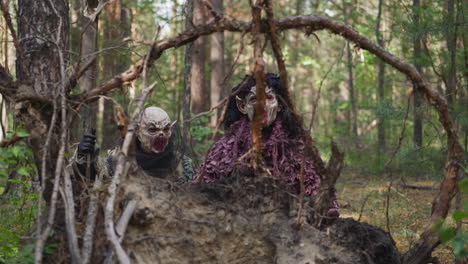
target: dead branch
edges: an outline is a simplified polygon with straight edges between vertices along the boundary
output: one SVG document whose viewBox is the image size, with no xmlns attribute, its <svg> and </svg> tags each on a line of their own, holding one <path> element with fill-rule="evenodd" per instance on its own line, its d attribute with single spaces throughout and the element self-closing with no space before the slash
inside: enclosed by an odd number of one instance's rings
<svg viewBox="0 0 468 264">
<path fill-rule="evenodd" d="M 9 12 L 8 7 L 4 2 L 3 0 L 0 0 L 0 8 L 3 14 L 3 16 L 7 25 L 8 29 L 9 30 L 13 40 L 14 45 L 16 50 L 19 55 L 21 54 L 21 47 L 20 49 L 18 38 L 12 22 L 11 16 Z"/>
<path fill-rule="evenodd" d="M 72 263 L 81 263 L 81 255 L 78 243 L 78 239 L 76 230 L 74 197 L 73 193 L 72 182 L 70 176 L 71 165 L 69 165 L 63 170 L 64 176 L 64 183 L 60 190 L 61 195 L 64 202 L 65 212 L 65 219 L 67 236 L 67 240 L 72 261 Z"/>
<path fill-rule="evenodd" d="M 137 205 L 137 201 L 135 200 L 130 200 L 126 206 L 119 220 L 116 228 L 116 232 L 119 237 L 119 242 L 123 241 L 124 235 L 129 222 L 135 210 Z"/>
<path fill-rule="evenodd" d="M 116 228 L 116 232 L 119 238 L 118 237 L 119 242 L 122 242 L 125 234 L 126 229 L 131 218 L 137 206 L 137 201 L 135 200 L 130 200 L 127 204 L 117 224 Z M 109 264 L 113 263 L 114 252 L 112 251 L 111 251 L 106 258 L 104 262 L 104 264 Z"/>
<path fill-rule="evenodd" d="M 435 186 L 430 186 L 424 185 L 412 184 L 398 183 L 397 185 L 403 188 L 413 189 L 420 190 L 437 190 L 441 187 Z"/>
<path fill-rule="evenodd" d="M 252 10 L 253 25 L 252 30 L 254 49 L 254 73 L 256 80 L 256 94 L 257 102 L 255 105 L 255 110 L 252 125 L 252 136 L 253 150 L 252 167 L 259 170 L 262 158 L 261 147 L 262 128 L 263 128 L 262 122 L 264 118 L 266 97 L 265 90 L 265 79 L 263 54 L 261 32 L 261 8 L 265 3 L 261 0 L 257 0 L 256 3 L 251 6 Z"/>
<path fill-rule="evenodd" d="M 82 255 L 82 264 L 88 264 L 90 261 L 92 253 L 94 232 L 96 221 L 97 212 L 98 206 L 99 190 L 101 186 L 101 179 L 100 174 L 96 179 L 93 188 L 92 188 L 89 202 L 88 209 L 85 231 L 83 238 Z"/>
<path fill-rule="evenodd" d="M 120 263 L 130 263 L 129 257 L 123 249 L 118 239 L 114 225 L 114 205 L 116 196 L 120 182 L 120 178 L 126 176 L 130 167 L 130 162 L 128 161 L 129 155 L 129 147 L 133 141 L 138 117 L 143 108 L 144 101 L 156 84 L 156 82 L 149 86 L 146 85 L 147 77 L 147 70 L 151 57 L 152 52 L 156 43 L 156 40 L 159 34 L 159 29 L 155 34 L 153 41 L 153 45 L 150 52 L 146 57 L 143 64 L 143 89 L 142 94 L 138 101 L 137 106 L 133 114 L 131 122 L 128 127 L 128 132 L 126 133 L 118 159 L 115 172 L 111 183 L 108 189 L 109 196 L 105 208 L 105 229 L 108 239 L 111 243 L 116 253 Z"/>
<path fill-rule="evenodd" d="M 60 74 L 61 82 L 58 90 L 60 98 L 61 122 L 60 146 L 55 168 L 55 176 L 48 218 L 47 225 L 43 233 L 38 233 L 38 237 L 35 250 L 35 263 L 38 264 L 42 263 L 42 255 L 44 246 L 46 241 L 49 236 L 55 217 L 56 205 L 60 180 L 64 163 L 64 156 L 67 143 L 67 103 L 65 93 L 65 86 L 63 80 L 65 80 L 65 63 L 63 53 L 59 46 L 61 35 L 63 24 L 62 18 L 51 1 L 52 0 L 48 0 L 54 12 L 59 19 L 59 24 L 56 37 L 55 38 L 55 43 L 59 57 L 60 67 Z M 53 126 L 51 123 L 51 130 Z M 45 187 L 46 186 L 42 186 L 41 189 Z M 43 180 L 45 182 L 45 176 Z"/>
<path fill-rule="evenodd" d="M 365 205 L 367 202 L 367 201 L 372 193 L 368 193 L 365 197 L 361 205 L 359 216 L 357 221 L 360 221 L 365 207 Z"/>
<path fill-rule="evenodd" d="M 386 206 L 385 210 L 386 222 L 387 232 L 389 232 L 391 236 L 390 222 L 389 212 L 390 204 L 390 200 L 391 190 L 393 183 L 393 181 L 391 181 L 388 187 L 386 197 Z"/>
<path fill-rule="evenodd" d="M 153 44 L 147 41 L 135 39 L 130 37 L 127 37 L 122 40 L 125 42 L 132 42 L 145 45 L 150 46 Z"/>
<path fill-rule="evenodd" d="M 50 141 L 51 141 L 54 125 L 56 121 L 57 111 L 57 103 L 55 98 L 53 101 L 53 109 L 51 121 L 49 125 L 48 133 L 43 148 L 41 163 L 41 174 L 40 172 L 41 183 L 39 191 L 39 197 L 42 198 L 45 188 L 47 181 L 46 167 L 47 165 L 47 156 L 49 152 Z M 39 237 L 42 233 L 42 206 L 43 200 L 44 199 L 39 199 L 38 204 L 38 213 L 36 219 L 37 219 L 36 224 L 36 232 Z M 54 189 L 56 185 L 55 182 L 59 179 L 54 179 Z M 35 255 L 39 254 L 36 250 Z M 54 191 L 52 197 L 52 199 L 54 195 Z M 43 243 L 45 242 L 40 242 Z"/>
<path fill-rule="evenodd" d="M 84 11 L 84 16 L 88 17 L 90 20 L 95 21 L 97 17 L 105 7 L 106 5 L 111 3 L 115 1 L 116 0 L 110 0 L 106 1 L 99 1 L 99 3 L 97 7 L 95 9 L 93 13 L 85 12 Z"/>
<path fill-rule="evenodd" d="M 10 138 L 6 138 L 2 141 L 0 143 L 0 148 L 6 147 L 19 141 L 24 138 L 14 135 Z"/>
<path fill-rule="evenodd" d="M 1 93 L 7 97 L 12 95 L 15 90 L 16 90 L 17 86 L 16 82 L 13 81 L 13 78 L 6 68 L 0 64 L 0 93 Z"/>
<path fill-rule="evenodd" d="M 220 101 L 214 106 L 210 108 L 210 110 L 203 112 L 201 112 L 197 114 L 188 120 L 184 120 L 184 122 L 192 122 L 192 121 L 201 117 L 207 115 L 211 113 L 215 110 L 223 106 L 227 103 L 228 98 L 224 98 L 224 99 Z"/>
<path fill-rule="evenodd" d="M 213 17 L 214 18 L 214 22 L 216 22 L 222 19 L 223 18 L 223 14 L 221 14 L 215 10 L 211 3 L 212 2 L 210 2 L 206 0 L 201 0 L 202 3 L 207 9 Z"/>
<path fill-rule="evenodd" d="M 401 131 L 397 146 L 395 148 L 391 156 L 387 162 L 385 164 L 384 168 L 387 169 L 392 162 L 395 156 L 398 152 L 401 146 L 402 142 L 404 138 L 409 111 L 410 107 L 411 99 L 413 95 L 413 93 L 412 92 L 408 98 L 407 107 L 405 114 L 405 118 L 403 123 L 403 127 Z"/>
<path fill-rule="evenodd" d="M 274 14 L 272 8 L 272 0 L 265 0 L 265 9 L 267 16 L 268 30 L 268 34 L 272 47 L 273 52 L 276 59 L 277 65 L 283 88 L 286 90 L 287 98 L 285 98 L 289 108 L 295 113 L 299 113 L 298 112 L 290 94 L 288 83 L 288 77 L 286 68 L 281 49 L 280 45 L 276 31 L 277 31 L 277 27 L 274 18 Z"/>
<path fill-rule="evenodd" d="M 314 211 L 313 222 L 314 226 L 321 228 L 325 222 L 326 223 L 329 218 L 333 219 L 333 216 L 328 216 L 328 212 L 335 198 L 335 185 L 338 178 L 340 174 L 344 164 L 344 153 L 340 152 L 335 142 L 332 141 L 330 146 L 331 148 L 331 157 L 327 165 L 326 169 L 326 173 L 327 177 L 323 179 L 323 180 L 317 194 L 314 198 L 313 205 Z"/>
</svg>

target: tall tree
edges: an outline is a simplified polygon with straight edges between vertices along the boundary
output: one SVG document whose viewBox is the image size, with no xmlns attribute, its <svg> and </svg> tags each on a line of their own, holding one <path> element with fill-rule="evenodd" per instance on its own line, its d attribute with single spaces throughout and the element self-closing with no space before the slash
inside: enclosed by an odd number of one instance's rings
<svg viewBox="0 0 468 264">
<path fill-rule="evenodd" d="M 455 23 L 456 17 L 455 4 L 455 0 L 447 0 L 446 5 L 445 30 L 446 38 L 446 43 L 448 54 L 448 61 L 446 64 L 445 72 L 446 86 L 446 95 L 448 103 L 450 108 L 452 108 L 455 99 L 456 81 L 456 53 L 457 31 L 457 23 Z"/>
<path fill-rule="evenodd" d="M 217 32 L 210 35 L 210 53 L 211 75 L 210 81 L 211 95 L 211 105 L 214 106 L 225 96 L 227 92 L 223 85 L 224 73 L 225 75 L 224 67 L 225 69 L 224 60 L 224 32 Z M 223 12 L 223 0 L 213 0 L 212 3 L 214 10 L 219 14 Z M 218 109 L 213 117 L 212 116 L 211 124 L 214 128 L 221 112 L 221 109 Z"/>
<path fill-rule="evenodd" d="M 377 93 L 378 103 L 381 107 L 385 100 L 385 63 L 380 59 L 378 67 L 378 82 Z M 378 118 L 379 119 L 378 124 L 378 153 L 379 155 L 385 151 L 386 142 L 385 141 L 385 119 L 381 113 Z M 382 12 L 383 0 L 379 0 L 378 6 L 378 10 L 376 32 L 376 37 L 378 45 L 383 48 L 385 47 L 383 36 L 383 30 L 381 29 L 382 17 Z"/>
<path fill-rule="evenodd" d="M 179 83 L 180 75 L 178 69 L 177 71 L 177 67 L 181 67 L 177 64 L 178 60 L 178 53 L 175 49 L 172 53 L 170 66 L 170 70 L 174 77 L 171 81 L 172 85 L 173 93 L 173 103 L 178 101 L 180 94 Z M 173 105 L 173 109 L 172 109 L 174 117 L 178 119 L 180 114 L 180 103 L 176 104 L 174 103 Z M 174 0 L 173 2 L 172 17 L 175 18 L 177 17 L 178 4 L 178 0 Z M 178 24 L 175 20 L 171 26 L 171 31 L 173 32 L 177 32 Z"/>
<path fill-rule="evenodd" d="M 81 78 L 79 80 L 80 91 L 85 92 L 89 91 L 96 87 L 97 81 L 97 70 L 96 53 L 98 49 L 98 17 L 90 17 L 95 12 L 98 2 L 94 0 L 81 0 L 80 20 L 81 26 L 80 53 L 82 59 L 79 63 L 80 67 L 88 67 Z M 70 132 L 76 136 L 73 140 L 78 140 L 84 132 L 96 127 L 96 121 L 97 103 L 93 102 L 80 108 L 80 115 L 87 118 L 80 118 L 80 124 L 76 124 L 76 128 Z M 91 66 L 87 66 L 91 62 Z"/>
<path fill-rule="evenodd" d="M 124 0 L 115 0 L 108 4 L 103 14 L 103 39 L 102 44 L 103 48 L 110 49 L 110 52 L 103 56 L 102 63 L 102 76 L 108 78 L 115 75 L 120 72 L 124 71 L 128 66 L 129 60 L 125 53 L 121 52 L 122 40 L 130 34 L 130 27 L 128 21 L 128 17 L 126 9 L 124 5 Z M 98 127 L 98 138 L 100 141 L 103 149 L 107 149 L 111 147 L 115 144 L 119 137 L 119 134 L 116 129 L 114 118 L 114 106 L 112 102 L 101 99 L 99 109 L 98 118 L 101 128 Z"/>
<path fill-rule="evenodd" d="M 463 48 L 463 76 L 464 80 L 463 91 L 464 96 L 461 105 L 464 105 L 466 113 L 468 113 L 468 34 L 467 30 L 463 30 L 461 33 Z M 458 2 L 458 8 L 461 12 L 459 19 L 459 23 L 464 25 L 468 20 L 467 15 L 468 17 L 468 8 L 464 1 L 460 0 Z M 465 151 L 468 151 L 468 124 L 464 123 L 464 143 Z"/>
<path fill-rule="evenodd" d="M 420 22 L 420 8 L 421 10 L 420 0 L 413 0 L 413 23 L 415 31 L 414 30 L 413 49 L 414 65 L 419 73 L 422 74 L 421 57 L 421 43 Z M 414 119 L 413 138 L 413 142 L 419 149 L 422 145 L 423 136 L 422 133 L 423 128 L 422 125 L 422 114 L 421 110 L 422 102 L 422 95 L 420 91 L 414 85 L 413 90 Z"/>
<path fill-rule="evenodd" d="M 68 1 L 60 1 L 52 5 L 50 1 L 18 0 L 18 39 L 22 40 L 17 48 L 17 79 L 29 84 L 35 93 L 43 97 L 57 99 L 59 94 L 59 88 L 53 84 L 63 82 L 62 69 L 67 61 L 68 37 L 69 24 L 68 17 Z M 51 180 L 55 169 L 54 162 L 47 162 L 44 169 L 42 151 L 46 142 L 47 129 L 53 120 L 51 113 L 56 112 L 58 108 L 49 103 L 44 103 L 41 108 L 35 107 L 26 101 L 15 104 L 15 119 L 22 122 L 31 134 L 30 143 L 32 147 L 37 166 L 47 174 L 41 175 L 44 180 Z M 59 151 L 58 146 L 65 143 L 59 141 L 59 135 L 50 138 L 48 154 L 50 161 L 55 161 Z M 45 194 L 48 200 L 52 194 L 50 184 L 47 182 Z M 41 25 L 40 28 L 34 25 Z M 49 39 L 44 39 L 45 35 Z"/>
<path fill-rule="evenodd" d="M 193 42 L 189 42 L 185 47 L 184 70 L 184 77 L 182 97 L 181 101 L 183 105 L 182 110 L 182 116 L 183 124 L 182 137 L 183 141 L 182 150 L 184 153 L 188 153 L 190 149 L 191 144 L 190 129 L 190 124 L 188 121 L 191 117 L 190 113 L 191 105 L 191 76 L 192 62 L 193 46 Z M 188 30 L 193 29 L 193 11 L 194 5 L 193 0 L 188 0 L 185 9 L 185 15 L 186 13 L 185 22 L 185 29 Z"/>
<path fill-rule="evenodd" d="M 192 48 L 192 52 L 191 75 L 191 101 L 192 112 L 197 113 L 201 112 L 206 111 L 210 108 L 210 96 L 209 87 L 205 83 L 205 65 L 206 55 L 205 51 L 206 45 L 206 37 L 200 37 L 194 41 Z M 193 0 L 193 22 L 194 26 L 203 25 L 206 21 L 205 7 L 200 0 Z"/>
<path fill-rule="evenodd" d="M 346 41 L 347 66 L 348 74 L 348 84 L 349 97 L 351 108 L 351 130 L 353 135 L 357 137 L 357 108 L 356 103 L 354 82 L 353 71 L 354 68 L 352 60 L 352 53 L 350 43 L 350 41 Z M 350 18 L 352 15 L 352 11 L 354 7 L 353 2 L 349 2 L 343 0 L 343 11 L 344 21 L 346 25 L 350 25 Z"/>
</svg>

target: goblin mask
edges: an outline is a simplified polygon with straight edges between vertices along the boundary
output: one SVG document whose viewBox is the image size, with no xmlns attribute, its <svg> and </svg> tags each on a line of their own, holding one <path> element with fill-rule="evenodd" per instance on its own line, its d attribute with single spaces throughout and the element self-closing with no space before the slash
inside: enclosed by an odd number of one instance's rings
<svg viewBox="0 0 468 264">
<path fill-rule="evenodd" d="M 142 113 L 139 122 L 138 127 L 138 131 L 137 136 L 140 142 L 143 151 L 149 153 L 160 153 L 164 151 L 171 137 L 173 128 L 176 121 L 171 123 L 171 121 L 167 113 L 163 109 L 156 107 L 147 107 Z"/>
<path fill-rule="evenodd" d="M 277 116 L 279 110 L 279 106 L 278 101 L 271 87 L 266 87 L 265 91 L 266 95 L 265 108 L 265 115 L 262 120 L 263 125 L 266 127 L 270 126 L 275 120 Z M 236 97 L 237 108 L 241 113 L 246 114 L 251 122 L 253 119 L 255 110 L 255 106 L 257 101 L 256 90 L 256 86 L 253 86 L 248 94 L 242 99 L 237 96 Z"/>
</svg>

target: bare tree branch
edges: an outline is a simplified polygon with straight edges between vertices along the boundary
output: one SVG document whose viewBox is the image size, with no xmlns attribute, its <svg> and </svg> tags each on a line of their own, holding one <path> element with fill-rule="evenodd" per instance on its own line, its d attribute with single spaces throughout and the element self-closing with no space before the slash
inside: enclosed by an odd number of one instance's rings
<svg viewBox="0 0 468 264">
<path fill-rule="evenodd" d="M 12 37 L 15 48 L 18 54 L 21 54 L 21 47 L 20 49 L 18 38 L 12 22 L 11 16 L 9 12 L 8 7 L 4 1 L 2 0 L 0 0 L 0 8 L 2 12 L 6 23 Z"/>
<path fill-rule="evenodd" d="M 129 148 L 134 139 L 137 120 L 143 108 L 144 101 L 156 84 L 156 82 L 149 86 L 146 85 L 147 77 L 147 70 L 154 48 L 159 33 L 159 29 L 155 35 L 153 41 L 153 45 L 149 54 L 145 58 L 142 71 L 143 73 L 143 89 L 142 94 L 138 101 L 137 106 L 132 117 L 132 120 L 128 127 L 128 131 L 122 144 L 121 152 L 119 154 L 118 160 L 111 184 L 108 189 L 109 195 L 105 208 L 105 228 L 107 236 L 111 243 L 116 253 L 120 263 L 130 263 L 129 258 L 119 242 L 116 232 L 114 222 L 114 208 L 115 200 L 121 177 L 126 176 L 130 167 L 130 162 L 128 161 L 129 153 Z"/>
<path fill-rule="evenodd" d="M 211 3 L 212 2 L 210 2 L 206 0 L 201 0 L 201 1 L 205 6 L 208 10 L 214 19 L 215 23 L 223 18 L 223 14 L 218 13 L 213 7 Z"/>
<path fill-rule="evenodd" d="M 73 191 L 72 182 L 70 176 L 71 165 L 69 165 L 63 170 L 64 178 L 63 185 L 61 186 L 60 191 L 62 198 L 64 202 L 65 212 L 65 219 L 67 235 L 67 241 L 69 246 L 69 250 L 71 255 L 72 263 L 76 264 L 81 263 L 81 255 L 78 243 L 78 239 L 76 230 L 75 213 L 75 208 Z"/>
<path fill-rule="evenodd" d="M 10 138 L 6 138 L 2 141 L 0 143 L 0 148 L 2 148 L 15 143 L 21 140 L 22 139 L 24 138 L 22 137 L 20 137 L 16 135 L 14 135 Z"/>
<path fill-rule="evenodd" d="M 6 97 L 10 97 L 14 92 L 16 90 L 17 86 L 16 82 L 13 81 L 13 77 L 10 74 L 6 69 L 5 67 L 0 64 L 0 93 L 6 96 Z"/>
<path fill-rule="evenodd" d="M 262 161 L 261 144 L 261 134 L 263 127 L 263 123 L 265 111 L 265 103 L 266 99 L 265 88 L 265 78 L 264 67 L 265 63 L 263 59 L 262 39 L 261 32 L 261 15 L 262 7 L 264 4 L 263 0 L 257 0 L 256 3 L 251 6 L 253 22 L 252 32 L 254 45 L 254 73 L 256 80 L 256 94 L 257 102 L 255 105 L 254 117 L 252 123 L 252 134 L 253 156 L 251 160 L 251 164 L 254 169 L 260 169 Z"/>
<path fill-rule="evenodd" d="M 126 230 L 129 222 L 137 206 L 138 201 L 134 200 L 130 200 L 127 204 L 117 224 L 116 229 L 116 233 L 118 237 L 118 241 L 121 242 L 123 241 L 125 233 Z M 114 253 L 112 250 L 108 255 L 104 261 L 104 264 L 109 264 L 114 263 L 113 259 L 114 257 Z"/>
<path fill-rule="evenodd" d="M 35 251 L 35 263 L 38 264 L 42 263 L 42 255 L 44 246 L 46 241 L 49 236 L 55 217 L 56 205 L 60 180 L 64 163 L 64 157 L 67 141 L 67 103 L 65 93 L 65 85 L 64 81 L 66 76 L 65 69 L 65 64 L 63 52 L 60 48 L 59 42 L 60 43 L 63 24 L 63 20 L 56 9 L 51 0 L 48 0 L 54 12 L 59 19 L 59 24 L 56 37 L 55 38 L 55 43 L 59 57 L 60 69 L 60 82 L 58 91 L 60 99 L 61 121 L 60 146 L 55 168 L 55 175 L 50 208 L 48 218 L 47 225 L 43 233 L 38 234 Z M 52 128 L 54 124 L 51 124 L 51 130 Z M 43 181 L 45 181 L 44 177 Z"/>
<path fill-rule="evenodd" d="M 355 43 L 358 47 L 369 51 L 407 76 L 413 83 L 414 88 L 423 93 L 430 104 L 438 111 L 439 119 L 447 134 L 449 148 L 446 165 L 446 176 L 442 183 L 439 194 L 435 197 L 430 221 L 425 227 L 420 239 L 412 249 L 406 254 L 404 259 L 405 263 L 416 263 L 427 256 L 439 243 L 437 234 L 430 231 L 431 227 L 441 218 L 446 218 L 450 203 L 455 194 L 458 174 L 462 164 L 463 149 L 460 144 L 453 120 L 449 115 L 447 103 L 444 97 L 425 83 L 420 74 L 412 65 L 406 63 L 359 34 L 352 28 L 329 18 L 321 16 L 309 15 L 311 16 L 291 16 L 274 20 L 277 31 L 306 28 L 309 32 L 326 29 Z M 254 24 L 224 17 L 220 21 L 211 23 L 187 30 L 175 37 L 158 42 L 151 52 L 127 71 L 117 75 L 90 92 L 79 95 L 75 98 L 82 101 L 92 96 L 103 94 L 139 77 L 142 72 L 144 63 L 147 57 L 149 67 L 167 49 L 181 46 L 190 42 L 201 36 L 223 31 L 241 32 L 250 31 L 260 33 L 268 32 L 268 27 L 265 22 L 258 22 L 255 26 L 255 31 L 252 31 Z"/>
<path fill-rule="evenodd" d="M 90 263 L 91 256 L 92 254 L 94 233 L 98 208 L 99 189 L 101 188 L 101 178 L 99 174 L 96 178 L 93 188 L 90 190 L 91 192 L 88 209 L 85 231 L 83 238 L 82 255 L 82 264 L 86 264 Z"/>
</svg>

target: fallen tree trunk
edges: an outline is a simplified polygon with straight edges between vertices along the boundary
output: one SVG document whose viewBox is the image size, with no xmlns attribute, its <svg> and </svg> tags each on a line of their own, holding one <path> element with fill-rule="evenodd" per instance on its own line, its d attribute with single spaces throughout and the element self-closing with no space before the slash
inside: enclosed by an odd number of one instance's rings
<svg viewBox="0 0 468 264">
<path fill-rule="evenodd" d="M 254 175 L 250 170 L 244 169 L 231 177 L 215 184 L 179 184 L 166 180 L 148 176 L 143 173 L 132 173 L 122 179 L 120 192 L 116 200 L 116 212 L 123 216 L 130 201 L 136 207 L 124 234 L 118 234 L 123 237 L 122 245 L 132 263 L 345 263 L 400 263 L 400 256 L 390 235 L 376 227 L 350 219 L 337 219 L 325 230 L 316 229 L 312 224 L 313 208 L 305 207 L 302 214 L 307 220 L 299 229 L 295 223 L 298 211 L 299 201 L 297 197 L 287 192 L 272 178 L 265 175 Z M 101 238 L 102 229 L 98 227 L 91 263 L 100 263 L 109 258 L 109 243 Z M 66 263 L 66 256 L 54 257 L 50 255 L 48 259 L 61 259 Z M 102 227 L 104 220 L 101 214 L 97 225 Z M 61 248 L 67 249 L 66 240 L 62 240 Z"/>
</svg>

